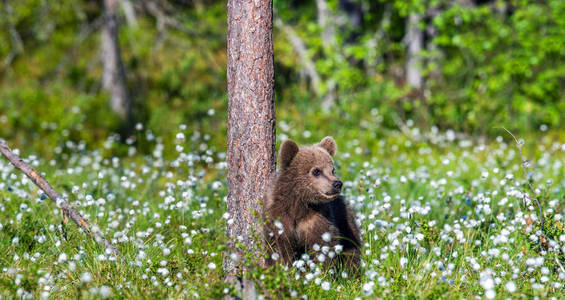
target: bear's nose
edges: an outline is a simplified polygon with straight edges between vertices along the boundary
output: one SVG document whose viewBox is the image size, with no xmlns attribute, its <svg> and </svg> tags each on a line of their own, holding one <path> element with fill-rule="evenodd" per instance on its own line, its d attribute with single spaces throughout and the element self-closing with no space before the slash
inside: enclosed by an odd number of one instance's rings
<svg viewBox="0 0 565 300">
<path fill-rule="evenodd" d="M 334 189 L 339 190 L 340 190 L 342 186 L 342 182 L 338 180 L 339 181 L 334 181 L 332 185 Z"/>
</svg>

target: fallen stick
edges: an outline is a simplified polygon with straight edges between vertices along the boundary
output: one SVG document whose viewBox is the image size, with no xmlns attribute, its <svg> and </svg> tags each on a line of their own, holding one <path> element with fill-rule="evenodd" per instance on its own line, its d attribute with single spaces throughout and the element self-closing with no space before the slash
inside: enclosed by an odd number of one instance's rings
<svg viewBox="0 0 565 300">
<path fill-rule="evenodd" d="M 64 215 L 68 217 L 84 231 L 89 236 L 94 238 L 96 242 L 105 247 L 103 249 L 110 249 L 116 257 L 119 255 L 118 249 L 106 239 L 103 236 L 99 230 L 91 230 L 91 226 L 87 222 L 76 209 L 71 206 L 36 170 L 26 163 L 18 156 L 12 152 L 8 146 L 2 141 L 0 141 L 0 151 L 16 168 L 20 170 L 36 184 L 50 199 L 54 201 L 57 206 L 62 209 Z"/>
</svg>

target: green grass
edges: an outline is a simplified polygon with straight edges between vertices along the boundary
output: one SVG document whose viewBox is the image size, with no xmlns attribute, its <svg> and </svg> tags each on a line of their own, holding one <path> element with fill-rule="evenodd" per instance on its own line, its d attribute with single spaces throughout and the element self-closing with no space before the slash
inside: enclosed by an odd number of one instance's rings
<svg viewBox="0 0 565 300">
<path fill-rule="evenodd" d="M 565 275 L 563 254 L 565 239 L 561 217 L 564 211 L 565 183 L 564 177 L 565 145 L 557 139 L 526 140 L 525 152 L 532 165 L 528 170 L 544 211 L 546 241 L 532 241 L 531 237 L 540 227 L 520 195 L 527 191 L 515 145 L 506 138 L 483 143 L 473 139 L 451 138 L 451 134 L 432 131 L 423 133 L 413 132 L 410 137 L 397 132 L 387 132 L 380 138 L 372 140 L 358 129 L 356 136 L 345 132 L 336 134 L 338 145 L 338 174 L 345 183 L 345 195 L 356 212 L 363 232 L 363 275 L 357 278 L 342 278 L 305 261 L 305 268 L 276 266 L 269 269 L 257 268 L 254 256 L 241 259 L 252 268 L 246 276 L 256 283 L 259 293 L 271 298 L 305 297 L 312 299 L 392 298 L 396 299 L 435 298 L 501 298 L 564 297 L 563 287 Z M 222 267 L 223 253 L 230 253 L 225 246 L 225 212 L 226 182 L 225 154 L 216 151 L 203 140 L 177 140 L 185 149 L 174 151 L 175 144 L 164 147 L 164 155 L 156 151 L 145 156 L 139 154 L 119 159 L 111 156 L 111 149 L 125 146 L 109 141 L 106 149 L 86 152 L 75 145 L 69 145 L 52 161 L 30 159 L 56 188 L 119 248 L 121 258 L 116 262 L 95 243 L 80 232 L 74 224 L 67 222 L 49 199 L 4 160 L 0 161 L 0 295 L 6 298 L 171 298 L 220 298 L 234 290 L 224 282 Z M 321 137 L 304 137 L 296 137 L 312 143 Z M 532 204 L 532 214 L 538 213 L 537 207 Z M 293 135 L 282 128 L 282 135 Z M 506 288 L 513 284 L 516 290 Z"/>
</svg>

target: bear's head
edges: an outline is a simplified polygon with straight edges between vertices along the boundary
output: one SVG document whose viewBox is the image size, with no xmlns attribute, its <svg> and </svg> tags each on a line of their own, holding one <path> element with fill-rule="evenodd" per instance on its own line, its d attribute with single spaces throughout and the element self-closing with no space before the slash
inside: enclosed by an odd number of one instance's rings
<svg viewBox="0 0 565 300">
<path fill-rule="evenodd" d="M 335 175 L 335 170 L 332 157 L 336 152 L 336 143 L 332 137 L 325 137 L 321 142 L 312 146 L 299 147 L 293 140 L 286 140 L 282 145 L 280 151 L 280 169 L 281 175 L 288 184 L 285 187 L 293 191 L 282 191 L 295 193 L 301 198 L 313 203 L 324 203 L 332 201 L 338 197 L 341 191 L 342 183 Z"/>
</svg>

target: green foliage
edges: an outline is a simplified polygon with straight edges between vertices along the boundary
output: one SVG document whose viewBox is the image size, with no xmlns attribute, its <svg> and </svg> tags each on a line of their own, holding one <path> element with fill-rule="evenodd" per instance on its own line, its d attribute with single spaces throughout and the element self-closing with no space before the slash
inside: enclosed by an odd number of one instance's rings
<svg viewBox="0 0 565 300">
<path fill-rule="evenodd" d="M 34 85 L 30 83 L 31 87 L 21 88 L 5 88 L 0 91 L 0 98 L 4 99 L 0 104 L 0 112 L 3 112 L 1 119 L 0 134 L 4 139 L 9 139 L 26 148 L 33 149 L 48 156 L 52 155 L 54 149 L 63 145 L 67 140 L 76 141 L 83 141 L 93 145 L 101 143 L 106 137 L 108 133 L 104 128 L 114 128 L 117 120 L 107 115 L 110 113 L 105 109 L 106 99 L 102 95 L 98 96 L 79 93 L 68 89 L 65 85 L 56 84 L 46 89 L 36 84 Z M 50 150 L 44 152 L 40 149 Z"/>
<path fill-rule="evenodd" d="M 348 40 L 349 31 L 337 26 L 334 30 L 340 47 L 336 47 L 321 38 L 322 29 L 316 24 L 316 6 L 301 6 L 300 13 L 307 18 L 298 18 L 288 12 L 294 1 L 278 1 L 278 11 L 285 10 L 279 14 L 295 25 L 301 37 L 308 47 L 323 82 L 337 82 L 338 102 L 350 104 L 346 99 L 353 98 L 357 101 L 390 113 L 384 116 L 404 121 L 411 119 L 424 126 L 434 125 L 466 131 L 494 134 L 493 127 L 502 124 L 523 131 L 536 129 L 543 124 L 556 128 L 564 126 L 559 113 L 564 110 L 563 79 L 565 72 L 565 45 L 564 36 L 565 3 L 559 0 L 543 2 L 535 1 L 489 2 L 472 6 L 463 6 L 447 1 L 400 1 L 362 2 L 368 10 L 359 39 Z M 414 96 L 414 92 L 403 85 L 402 71 L 406 53 L 404 41 L 406 17 L 414 13 L 422 15 L 421 30 L 432 28 L 437 33 L 425 37 L 425 48 L 420 55 L 425 82 L 423 96 Z M 277 46 L 278 59 L 287 67 L 276 75 L 288 86 L 291 65 L 302 65 L 289 44 Z M 294 91 L 287 94 L 283 91 L 280 96 L 285 99 L 292 97 L 299 106 L 301 101 Z M 332 13 L 343 18 L 347 17 L 335 7 Z M 279 33 L 277 41 L 288 44 L 284 35 Z M 308 99 L 325 97 L 316 94 L 303 97 Z M 299 83 L 302 93 L 310 93 L 303 84 Z M 389 126 L 396 127 L 398 122 L 386 122 Z M 376 95 L 374 91 L 385 91 Z M 387 11 L 391 12 L 386 20 Z"/>
<path fill-rule="evenodd" d="M 514 1 L 512 7 L 508 7 L 504 3 L 500 11 L 486 5 L 471 7 L 454 6 L 433 19 L 440 33 L 433 41 L 444 50 L 445 58 L 440 61 L 442 80 L 433 83 L 434 87 L 453 97 L 440 97 L 437 101 L 431 96 L 432 114 L 454 119 L 449 114 L 441 113 L 455 109 L 456 115 L 465 116 L 465 129 L 479 128 L 483 124 L 524 124 L 526 129 L 538 128 L 540 124 L 561 126 L 560 113 L 563 109 L 563 74 L 565 74 L 565 41 L 561 38 L 565 33 L 565 28 L 562 23 L 565 12 L 565 5 L 563 1 L 538 2 L 534 1 Z M 503 10 L 511 10 L 511 16 Z"/>
<path fill-rule="evenodd" d="M 374 108 L 383 115 L 379 122 L 388 130 L 413 122 L 421 128 L 435 126 L 482 134 L 499 134 L 493 127 L 501 125 L 520 131 L 531 131 L 543 124 L 556 128 L 563 128 L 565 60 L 565 5 L 563 1 L 484 1 L 471 7 L 444 0 L 382 1 L 357 1 L 363 14 L 362 22 L 355 28 L 338 0 L 328 1 L 329 25 L 322 28 L 318 21 L 319 14 L 315 1 L 278 0 L 274 2 L 275 16 L 291 27 L 306 47 L 306 58 L 300 58 L 285 32 L 275 27 L 276 98 L 279 116 L 295 110 L 326 123 L 329 118 L 318 113 L 322 102 L 333 97 L 335 103 L 330 110 L 353 120 L 369 116 Z M 42 153 L 42 148 L 52 149 L 63 134 L 75 142 L 84 141 L 88 144 L 108 138 L 120 126 L 108 105 L 108 96 L 101 91 L 101 65 L 99 59 L 100 5 L 92 1 L 60 1 L 56 3 L 34 0 L 3 3 L 0 21 L 0 98 L 1 136 Z M 135 102 L 135 120 L 161 136 L 184 123 L 191 133 L 207 134 L 215 146 L 223 149 L 227 103 L 226 88 L 226 9 L 223 0 L 183 4 L 165 0 L 165 12 L 176 22 L 174 26 L 160 26 L 154 15 L 138 8 L 136 26 L 129 26 L 120 11 L 120 43 L 127 74 L 128 87 Z M 425 84 L 420 92 L 406 86 L 404 76 L 407 53 L 405 41 L 407 17 L 412 14 L 422 15 L 419 28 L 424 31 L 424 47 L 418 56 Z M 316 88 L 302 70 L 304 59 L 311 60 L 321 81 Z M 39 148 L 38 135 L 47 142 Z M 323 40 L 327 32 L 332 40 Z"/>
</svg>

